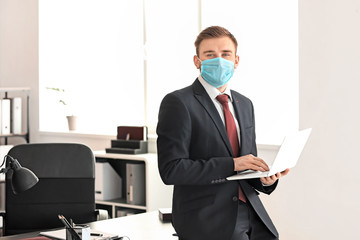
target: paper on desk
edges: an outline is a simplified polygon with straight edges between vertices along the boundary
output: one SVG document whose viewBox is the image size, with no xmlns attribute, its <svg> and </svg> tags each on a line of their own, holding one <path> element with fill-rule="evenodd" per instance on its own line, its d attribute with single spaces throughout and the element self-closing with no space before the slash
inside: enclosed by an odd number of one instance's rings
<svg viewBox="0 0 360 240">
<path fill-rule="evenodd" d="M 40 236 L 41 235 L 48 237 L 62 240 L 66 240 L 66 232 L 65 228 L 63 229 L 50 231 L 40 232 Z M 91 236 L 91 240 L 98 240 L 113 239 L 118 237 L 117 235 L 101 232 L 102 231 L 91 230 L 91 233 L 98 233 L 103 235 L 101 236 Z"/>
<path fill-rule="evenodd" d="M 66 234 L 65 229 L 59 229 L 61 230 L 48 231 L 44 232 L 40 232 L 40 236 L 41 235 L 48 237 L 57 239 L 61 239 L 66 240 Z"/>
</svg>

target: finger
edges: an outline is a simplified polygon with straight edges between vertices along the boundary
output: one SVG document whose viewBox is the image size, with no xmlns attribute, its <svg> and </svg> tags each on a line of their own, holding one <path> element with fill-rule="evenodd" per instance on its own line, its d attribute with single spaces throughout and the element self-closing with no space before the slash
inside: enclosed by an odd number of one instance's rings
<svg viewBox="0 0 360 240">
<path fill-rule="evenodd" d="M 281 172 L 281 176 L 286 176 L 290 171 L 290 169 L 287 169 Z"/>
<path fill-rule="evenodd" d="M 265 168 L 265 166 L 257 164 L 258 163 L 250 163 L 249 168 L 250 169 L 257 171 L 261 171 L 262 172 L 267 171 Z"/>
<path fill-rule="evenodd" d="M 260 179 L 263 184 L 269 185 L 270 184 L 268 178 L 269 177 L 261 177 Z"/>
<path fill-rule="evenodd" d="M 266 170 L 264 171 L 269 171 L 269 168 L 266 162 L 262 159 L 258 157 L 254 157 L 254 161 L 255 159 L 259 165 L 260 166 L 264 169 Z"/>
<path fill-rule="evenodd" d="M 271 181 L 274 182 L 278 179 L 275 173 L 274 175 L 270 176 Z"/>
<path fill-rule="evenodd" d="M 265 161 L 260 158 L 254 156 L 250 154 L 239 158 L 236 159 L 242 160 L 237 162 L 240 164 L 238 169 L 242 170 L 243 169 L 250 169 L 252 170 L 264 172 L 265 171 L 269 171 L 269 168 Z"/>
<path fill-rule="evenodd" d="M 255 156 L 251 154 L 244 156 L 249 160 L 253 161 L 253 160 L 265 163 L 266 164 L 264 160 L 262 158 Z"/>
<path fill-rule="evenodd" d="M 276 181 L 277 179 L 278 178 L 274 175 L 273 175 L 269 177 L 269 183 L 271 180 L 272 183 Z"/>
<path fill-rule="evenodd" d="M 260 172 L 261 171 L 269 171 L 269 168 L 265 161 L 261 160 L 263 159 L 258 158 L 254 158 L 251 162 L 251 164 L 255 165 L 256 166 L 261 168 Z"/>
<path fill-rule="evenodd" d="M 268 185 L 272 185 L 275 181 L 270 178 L 272 177 L 262 177 L 260 178 L 263 184 Z"/>
</svg>

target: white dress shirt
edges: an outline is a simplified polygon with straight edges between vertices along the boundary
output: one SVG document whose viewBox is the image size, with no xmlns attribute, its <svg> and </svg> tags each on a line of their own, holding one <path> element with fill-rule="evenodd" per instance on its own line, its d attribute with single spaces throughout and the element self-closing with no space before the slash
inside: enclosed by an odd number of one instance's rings
<svg viewBox="0 0 360 240">
<path fill-rule="evenodd" d="M 222 104 L 215 98 L 219 95 L 224 94 L 228 95 L 229 103 L 229 109 L 234 118 L 235 123 L 237 131 L 239 142 L 239 147 L 241 146 L 240 135 L 240 130 L 238 122 L 236 117 L 235 116 L 234 108 L 232 103 L 233 101 L 229 87 L 227 87 L 225 91 L 222 93 L 216 88 L 205 81 L 201 75 L 198 78 L 200 82 L 205 89 L 207 93 L 210 97 L 214 104 L 225 126 L 225 121 L 223 109 Z"/>
</svg>

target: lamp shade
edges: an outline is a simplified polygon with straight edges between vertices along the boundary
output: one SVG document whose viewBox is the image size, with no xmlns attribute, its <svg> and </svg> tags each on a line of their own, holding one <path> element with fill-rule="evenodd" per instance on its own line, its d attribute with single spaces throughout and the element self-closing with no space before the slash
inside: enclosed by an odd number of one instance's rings
<svg viewBox="0 0 360 240">
<path fill-rule="evenodd" d="M 17 194 L 25 191 L 33 187 L 39 180 L 37 176 L 31 171 L 28 169 L 21 166 L 19 162 L 15 159 L 11 162 L 11 169 L 13 170 L 12 181 L 12 189 L 15 194 Z"/>
</svg>

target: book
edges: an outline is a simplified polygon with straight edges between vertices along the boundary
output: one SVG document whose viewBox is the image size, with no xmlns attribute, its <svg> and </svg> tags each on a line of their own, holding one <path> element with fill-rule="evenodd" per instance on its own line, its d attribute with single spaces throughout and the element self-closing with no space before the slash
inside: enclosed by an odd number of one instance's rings
<svg viewBox="0 0 360 240">
<path fill-rule="evenodd" d="M 117 139 L 130 140 L 147 140 L 147 127 L 145 126 L 138 126 L 140 127 L 134 126 L 118 126 L 117 131 Z"/>
<path fill-rule="evenodd" d="M 163 222 L 171 222 L 172 218 L 172 208 L 159 208 L 159 219 Z"/>
</svg>

